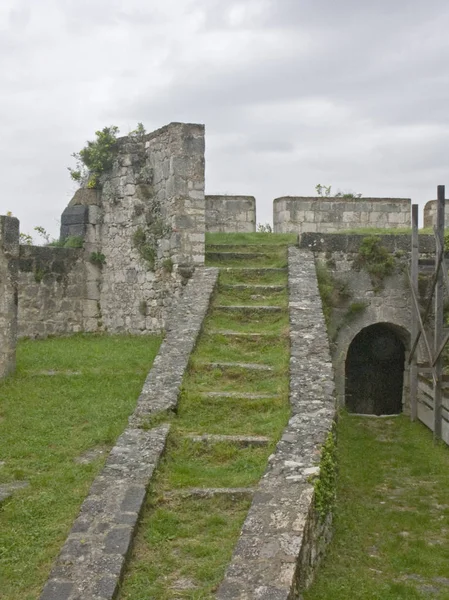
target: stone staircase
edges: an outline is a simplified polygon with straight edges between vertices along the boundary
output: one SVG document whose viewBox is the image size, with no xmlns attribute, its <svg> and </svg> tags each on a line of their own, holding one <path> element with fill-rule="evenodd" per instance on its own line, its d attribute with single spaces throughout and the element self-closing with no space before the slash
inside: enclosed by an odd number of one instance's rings
<svg viewBox="0 0 449 600">
<path fill-rule="evenodd" d="M 226 501 L 226 519 L 232 520 L 236 509 L 245 514 L 258 482 L 265 470 L 268 458 L 278 440 L 289 415 L 288 392 L 288 352 L 287 244 L 256 246 L 214 245 L 206 249 L 206 265 L 220 268 L 218 285 L 184 384 L 176 418 L 173 422 L 165 463 L 162 467 L 161 482 L 156 491 L 159 506 L 165 509 L 173 502 L 177 503 L 178 517 L 184 501 L 203 505 L 204 514 L 211 510 L 211 502 Z M 257 453 L 257 474 L 250 478 L 245 472 L 230 474 L 224 469 L 224 479 L 210 476 L 210 484 L 202 474 L 201 486 L 188 471 L 189 467 L 194 472 L 200 459 L 206 463 L 203 473 L 221 466 L 214 463 L 214 454 L 220 455 L 220 448 L 226 453 L 241 456 L 235 460 L 250 464 Z M 126 591 L 133 588 L 147 567 L 139 557 L 144 555 L 145 537 L 151 529 L 151 514 L 149 514 L 147 533 L 143 527 L 136 540 L 136 549 L 124 580 L 122 598 L 133 597 Z M 174 482 L 175 460 L 179 448 L 188 448 L 190 461 L 183 476 L 183 485 Z M 222 566 L 213 586 L 204 586 L 191 574 L 189 584 L 196 593 L 210 594 L 225 574 Z M 154 585 L 161 597 L 170 597 L 170 589 L 176 589 L 177 583 L 166 576 L 163 582 L 155 580 Z M 227 561 L 230 560 L 238 535 L 229 545 Z M 212 418 L 215 410 L 218 419 Z"/>
</svg>

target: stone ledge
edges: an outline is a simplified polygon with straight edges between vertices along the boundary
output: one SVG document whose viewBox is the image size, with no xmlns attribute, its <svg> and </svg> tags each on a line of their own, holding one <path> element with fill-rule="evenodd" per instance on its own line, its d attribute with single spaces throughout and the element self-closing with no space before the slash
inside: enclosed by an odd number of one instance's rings
<svg viewBox="0 0 449 600">
<path fill-rule="evenodd" d="M 292 415 L 274 454 L 270 457 L 268 468 L 259 484 L 232 559 L 216 597 L 220 600 L 287 600 L 298 597 L 301 590 L 309 586 L 318 563 L 330 538 L 331 514 L 320 520 L 314 508 L 314 487 L 309 479 L 319 473 L 320 450 L 333 426 L 336 413 L 332 367 L 326 331 L 316 279 L 314 260 L 311 252 L 289 248 L 290 331 L 292 351 L 290 366 L 290 399 Z"/>
</svg>

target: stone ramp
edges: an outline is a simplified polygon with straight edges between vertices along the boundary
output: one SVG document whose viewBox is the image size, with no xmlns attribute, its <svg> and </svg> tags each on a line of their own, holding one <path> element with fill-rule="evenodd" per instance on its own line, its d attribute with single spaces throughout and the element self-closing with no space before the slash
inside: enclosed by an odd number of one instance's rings
<svg viewBox="0 0 449 600">
<path fill-rule="evenodd" d="M 300 590 L 308 586 L 330 536 L 331 514 L 320 517 L 314 507 L 314 486 L 310 478 L 319 475 L 320 450 L 332 429 L 336 411 L 332 368 L 327 335 L 316 278 L 314 259 L 311 252 L 290 247 L 289 252 L 289 275 L 291 356 L 290 363 L 290 399 L 292 415 L 266 471 L 257 489 L 240 537 L 224 579 L 217 592 L 217 600 L 287 600 L 298 597 Z"/>
<path fill-rule="evenodd" d="M 209 306 L 209 301 L 217 279 L 218 270 L 211 268 L 197 269 L 186 287 L 177 307 L 169 329 L 144 385 L 135 411 L 129 420 L 129 424 L 114 446 L 101 473 L 95 479 L 76 519 L 41 595 L 39 600 L 112 600 L 116 595 L 127 556 L 130 550 L 139 515 L 144 503 L 148 485 L 165 447 L 169 426 L 165 425 L 147 430 L 138 427 L 152 414 L 176 407 L 183 376 Z"/>
</svg>

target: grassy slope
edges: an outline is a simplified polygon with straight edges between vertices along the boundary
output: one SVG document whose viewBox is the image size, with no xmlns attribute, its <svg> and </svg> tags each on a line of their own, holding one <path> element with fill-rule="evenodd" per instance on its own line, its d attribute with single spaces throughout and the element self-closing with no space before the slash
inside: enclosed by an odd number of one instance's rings
<svg viewBox="0 0 449 600">
<path fill-rule="evenodd" d="M 213 307 L 206 321 L 203 334 L 191 360 L 188 373 L 185 378 L 177 416 L 173 420 L 168 449 L 147 502 L 142 524 L 138 533 L 132 558 L 123 586 L 121 598 L 130 600 L 211 599 L 229 561 L 249 506 L 249 500 L 233 501 L 227 498 L 196 499 L 183 497 L 172 493 L 188 487 L 243 487 L 255 485 L 265 470 L 267 459 L 288 419 L 288 358 L 287 313 L 272 315 L 225 314 Z M 239 244 L 274 243 L 274 255 L 279 264 L 286 264 L 286 242 L 295 241 L 295 236 L 277 236 L 273 234 L 213 234 L 207 236 L 210 244 L 237 244 L 225 250 L 240 251 Z M 241 449 L 232 444 L 222 443 L 210 446 L 195 444 L 181 437 L 186 433 L 265 435 L 271 439 L 270 447 Z M 224 270 L 220 275 L 218 290 L 213 300 L 213 306 L 225 303 L 246 304 L 249 294 L 222 289 L 221 283 L 248 282 L 248 278 Z M 249 372 L 239 368 L 211 369 L 204 365 L 208 361 L 265 363 L 274 367 L 274 372 Z M 209 398 L 200 396 L 202 391 L 226 391 L 275 394 L 275 399 Z M 266 339 L 238 339 L 211 333 L 218 328 L 239 331 L 270 331 L 273 335 Z M 251 283 L 286 284 L 287 274 L 283 272 L 267 275 L 253 274 Z M 285 308 L 287 293 L 273 292 L 280 304 Z M 243 266 L 258 265 L 258 260 L 245 262 Z M 271 292 L 264 292 L 268 297 L 267 304 L 272 303 Z M 265 299 L 258 298 L 256 304 L 265 304 Z M 278 243 L 284 246 L 279 252 Z M 264 264 L 272 264 L 269 258 Z M 222 266 L 230 266 L 226 260 Z"/>
<path fill-rule="evenodd" d="M 432 598 L 449 600 L 449 505 L 447 499 L 449 484 L 449 449 L 443 445 L 433 445 L 431 432 L 419 423 L 412 424 L 405 416 L 393 419 L 368 419 L 342 415 L 338 425 L 338 448 L 340 467 L 335 535 L 315 583 L 304 596 L 305 600 L 422 600 Z"/>
<path fill-rule="evenodd" d="M 150 337 L 76 335 L 72 337 L 39 341 L 20 341 L 17 352 L 17 373 L 0 383 L 0 459 L 6 463 L 0 469 L 0 484 L 16 480 L 27 480 L 30 485 L 2 503 L 0 511 L 0 597 L 4 600 L 35 600 L 44 582 L 94 477 L 102 467 L 105 454 L 126 426 L 128 415 L 132 412 L 144 380 L 160 344 L 160 338 Z M 87 450 L 96 447 L 104 449 L 104 454 L 89 465 L 76 464 L 73 460 Z"/>
</svg>

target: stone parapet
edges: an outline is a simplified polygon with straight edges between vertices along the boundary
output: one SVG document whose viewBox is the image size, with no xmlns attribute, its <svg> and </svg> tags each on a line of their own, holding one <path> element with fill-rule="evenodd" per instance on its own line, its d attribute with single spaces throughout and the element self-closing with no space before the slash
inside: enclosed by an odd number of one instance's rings
<svg viewBox="0 0 449 600">
<path fill-rule="evenodd" d="M 313 197 L 281 197 L 274 200 L 273 205 L 273 221 L 275 233 L 301 233 L 308 232 L 331 233 L 337 231 L 358 228 L 380 228 L 391 229 L 411 227 L 411 200 L 399 198 L 357 198 Z"/>
<path fill-rule="evenodd" d="M 14 371 L 16 362 L 17 324 L 18 296 L 18 267 L 19 245 L 19 222 L 17 218 L 6 216 L 0 216 L 0 379 Z"/>
<path fill-rule="evenodd" d="M 315 507 L 314 483 L 320 475 L 320 457 L 324 445 L 331 437 L 336 414 L 332 365 L 316 277 L 313 254 L 309 251 L 289 248 L 289 300 L 291 351 L 290 366 L 290 401 L 292 415 L 260 482 L 233 556 L 217 595 L 218 600 L 286 600 L 299 597 L 299 593 L 310 585 L 314 573 L 331 535 L 332 506 L 320 512 Z"/>
<path fill-rule="evenodd" d="M 254 196 L 206 195 L 206 232 L 233 233 L 251 233 L 256 231 L 256 202 Z"/>
<path fill-rule="evenodd" d="M 311 233 L 307 232 L 301 234 L 299 242 L 300 247 L 318 253 L 335 252 L 349 255 L 358 253 L 360 246 L 365 238 L 371 234 L 333 234 Z M 403 234 L 384 234 L 380 235 L 376 234 L 382 245 L 392 254 L 398 251 L 408 253 L 411 251 L 411 235 Z M 433 235 L 419 235 L 419 250 L 420 254 L 425 254 L 434 255 L 435 251 L 435 240 Z"/>
<path fill-rule="evenodd" d="M 424 208 L 423 219 L 423 224 L 424 228 L 433 228 L 437 223 L 437 200 L 431 200 L 426 203 Z M 445 199 L 445 228 L 449 227 L 449 200 Z"/>
</svg>

